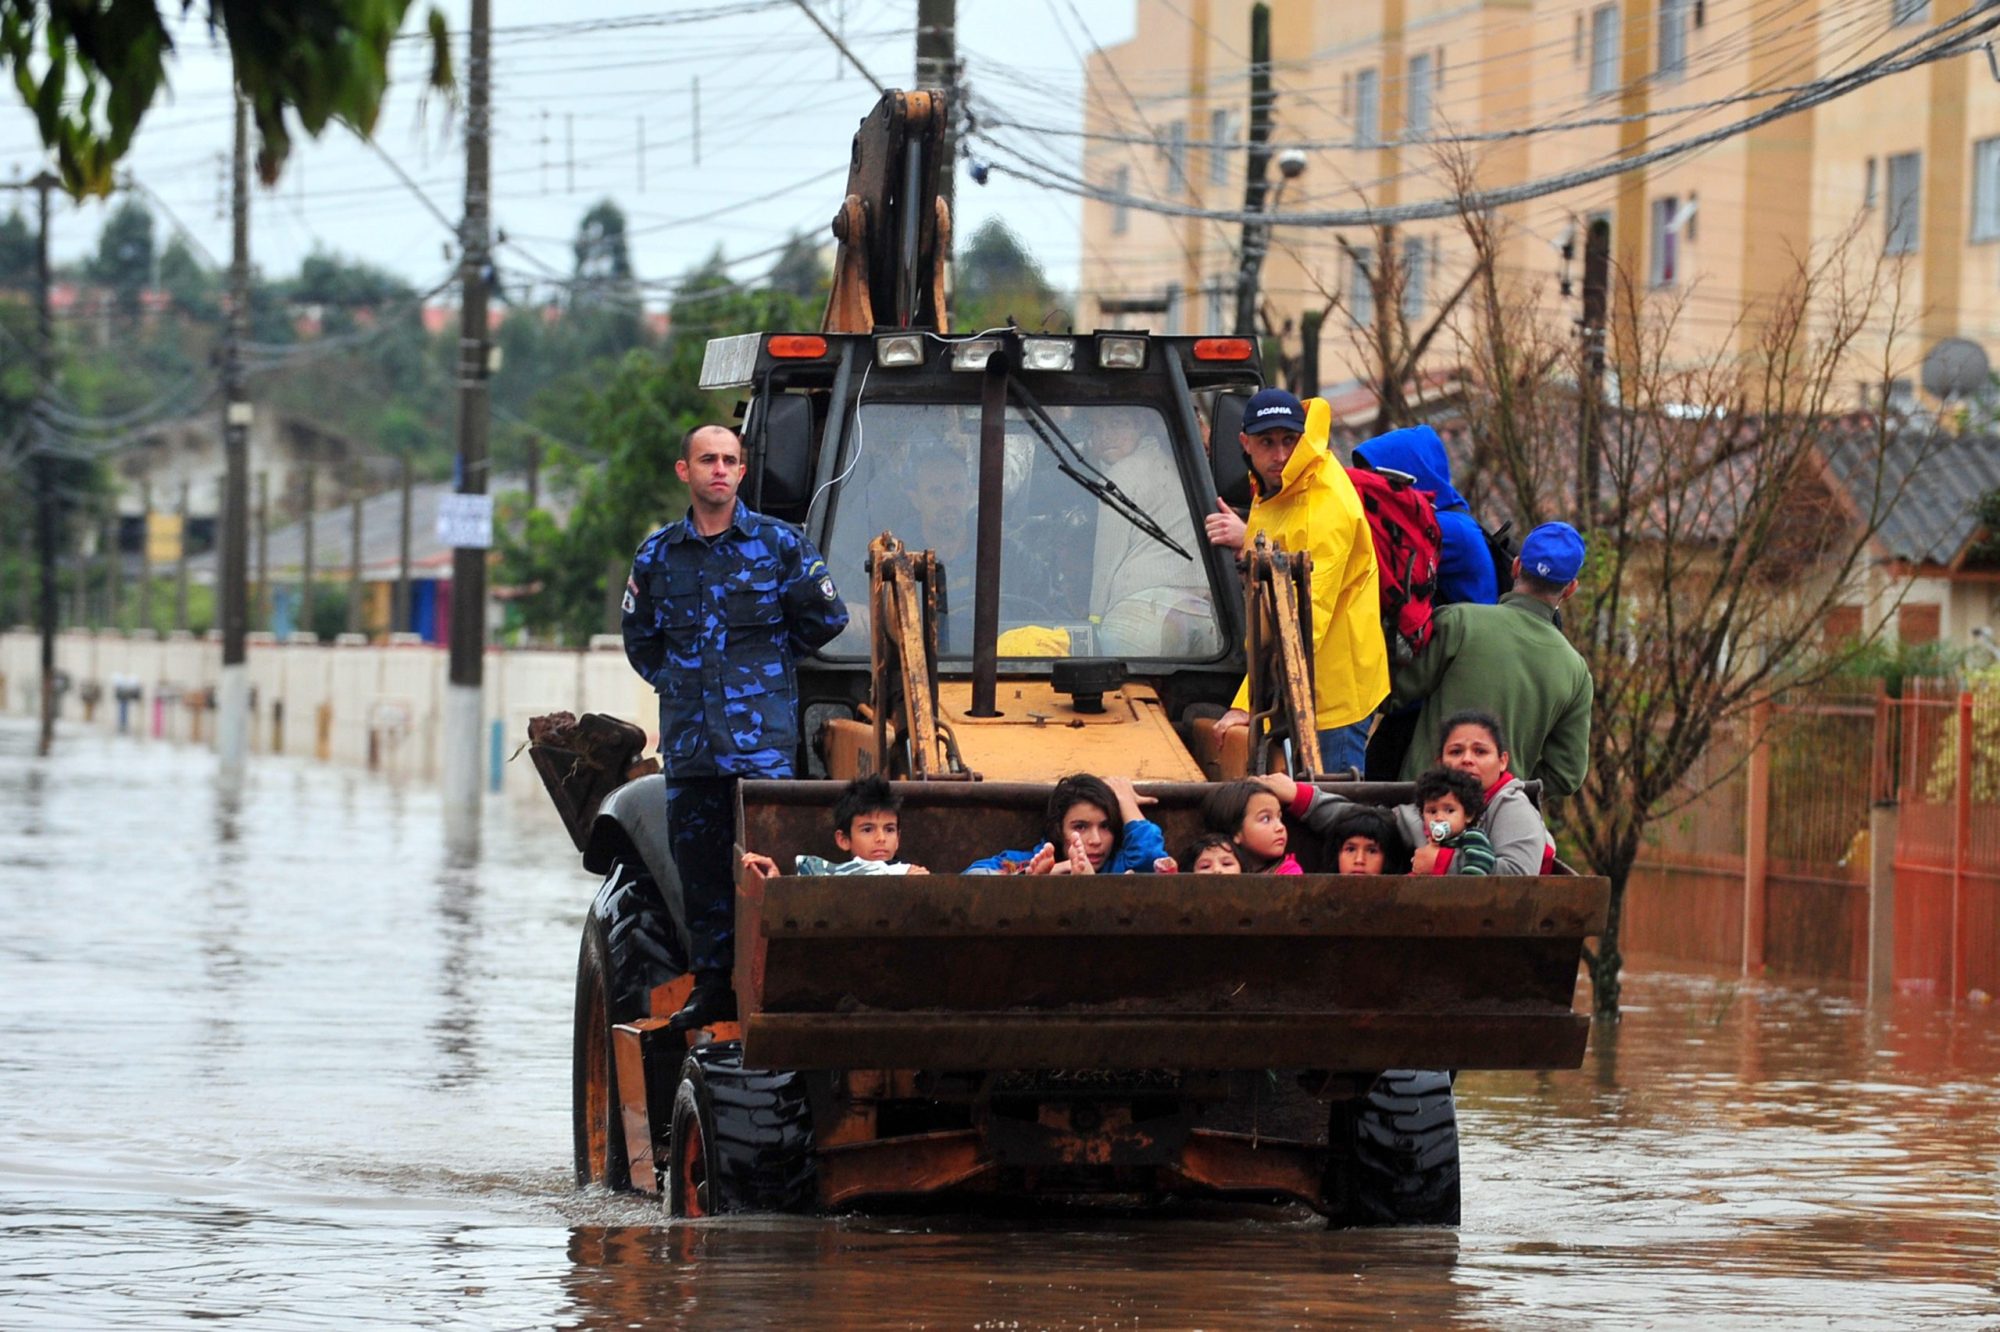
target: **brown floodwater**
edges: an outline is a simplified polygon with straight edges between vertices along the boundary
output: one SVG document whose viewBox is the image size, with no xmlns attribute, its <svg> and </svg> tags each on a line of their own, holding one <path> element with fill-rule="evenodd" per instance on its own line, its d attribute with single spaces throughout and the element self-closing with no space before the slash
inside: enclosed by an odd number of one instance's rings
<svg viewBox="0 0 2000 1332">
<path fill-rule="evenodd" d="M 849 1217 L 668 1224 L 648 1202 L 574 1190 L 569 1171 L 569 1032 L 577 926 L 593 888 L 544 805 L 490 807 L 479 859 L 456 865 L 441 851 L 436 795 L 309 763 L 261 761 L 238 801 L 218 796 L 208 753 L 68 730 L 51 760 L 33 759 L 30 727 L 0 719 L 0 1328 L 369 1327 L 1280 1328 L 1391 1320 L 1410 1326 L 2000 1327 L 2000 1015 L 1908 997 L 1872 1010 L 1847 992 L 1640 970 L 1622 1027 L 1596 1033 L 1582 1070 L 1550 1075 L 1466 1074 L 1459 1080 L 1465 1223 L 1455 1231 L 1333 1232 L 1295 1212 L 1235 1209 Z"/>
</svg>

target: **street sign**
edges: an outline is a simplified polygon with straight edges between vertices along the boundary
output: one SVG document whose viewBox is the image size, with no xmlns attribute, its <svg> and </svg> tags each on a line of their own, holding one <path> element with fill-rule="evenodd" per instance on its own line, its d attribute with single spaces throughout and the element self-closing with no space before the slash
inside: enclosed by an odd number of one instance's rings
<svg viewBox="0 0 2000 1332">
<path fill-rule="evenodd" d="M 492 496 L 483 494 L 464 494 L 452 493 L 440 497 L 436 526 L 436 538 L 444 545 L 456 548 L 489 549 L 492 545 Z"/>
<path fill-rule="evenodd" d="M 182 550 L 183 527 L 181 515 L 173 512 L 149 512 L 146 523 L 146 549 L 148 562 L 154 564 L 169 564 L 179 560 Z"/>
</svg>

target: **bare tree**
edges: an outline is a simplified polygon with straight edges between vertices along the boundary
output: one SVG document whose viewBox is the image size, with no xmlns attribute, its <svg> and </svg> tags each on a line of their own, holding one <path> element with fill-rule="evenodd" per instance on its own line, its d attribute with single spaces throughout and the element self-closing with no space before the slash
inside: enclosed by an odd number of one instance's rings
<svg viewBox="0 0 2000 1332">
<path fill-rule="evenodd" d="M 1488 506 L 1506 507 L 1526 527 L 1560 516 L 1582 528 L 1590 550 L 1578 593 L 1564 609 L 1564 628 L 1595 680 L 1589 777 L 1562 813 L 1578 851 L 1612 885 L 1608 928 L 1588 958 L 1597 1012 L 1615 1016 L 1620 1001 L 1620 924 L 1626 889 L 1650 824 L 1692 800 L 1691 776 L 1720 726 L 1750 717 L 1756 705 L 1822 678 L 1836 665 L 1820 649 L 1829 610 L 1856 597 L 1872 539 L 1907 482 L 1907 466 L 1888 467 L 1892 426 L 1885 418 L 1843 414 L 1835 400 L 1860 377 L 1890 383 L 1911 326 L 1893 267 L 1857 261 L 1853 235 L 1804 260 L 1778 295 L 1727 331 L 1713 352 L 1691 356 L 1684 297 L 1648 290 L 1615 272 L 1605 399 L 1594 413 L 1579 412 L 1580 342 L 1550 323 L 1536 293 L 1510 289 L 1497 277 L 1498 223 L 1488 215 L 1463 218 L 1478 277 L 1461 353 L 1471 378 L 1464 412 Z M 1600 488 L 1588 513 L 1572 513 L 1580 445 L 1595 451 Z M 1908 427 L 1896 447 L 1910 459 Z M 1867 780 L 1858 774 L 1829 774 L 1829 780 Z"/>
</svg>

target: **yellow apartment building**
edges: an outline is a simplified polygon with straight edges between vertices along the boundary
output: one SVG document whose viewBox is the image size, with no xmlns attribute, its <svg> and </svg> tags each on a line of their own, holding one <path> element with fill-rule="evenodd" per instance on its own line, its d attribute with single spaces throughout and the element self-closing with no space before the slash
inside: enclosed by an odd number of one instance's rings
<svg viewBox="0 0 2000 1332">
<path fill-rule="evenodd" d="M 1751 117 L 1796 90 L 1906 56 L 1974 7 L 1966 0 L 1271 0 L 1273 149 L 1292 152 L 1296 176 L 1270 170 L 1277 216 L 1388 208 L 1450 198 L 1454 174 L 1469 171 L 1481 190 L 1559 182 Z M 1885 258 L 1901 290 L 1898 374 L 1914 383 L 1923 351 L 1947 335 L 2000 344 L 2000 70 L 1977 48 L 1883 77 L 1835 99 L 1684 154 L 1504 206 L 1502 277 L 1538 291 L 1553 326 L 1567 328 L 1579 313 L 1583 238 L 1594 218 L 1608 221 L 1613 264 L 1634 283 L 1682 305 L 1675 338 L 1690 356 L 1742 345 L 1797 262 L 1854 229 L 1858 260 Z M 1228 331 L 1233 323 L 1241 223 L 1171 214 L 1148 205 L 1234 212 L 1243 209 L 1250 70 L 1250 0 L 1138 0 L 1134 38 L 1093 56 L 1086 71 L 1082 182 L 1104 196 L 1083 203 L 1079 323 L 1187 333 Z M 1372 311 L 1354 256 L 1373 257 L 1369 228 L 1279 226 L 1262 273 L 1263 301 L 1295 352 L 1305 313 L 1338 301 L 1319 336 L 1319 385 L 1330 390 L 1368 365 L 1356 337 Z M 1470 248 L 1453 217 L 1401 224 L 1393 240 L 1407 275 L 1403 311 L 1418 325 L 1469 272 Z M 1455 348 L 1441 337 L 1425 365 L 1446 368 Z M 1897 317 L 1885 305 L 1867 327 L 1878 341 Z"/>
</svg>

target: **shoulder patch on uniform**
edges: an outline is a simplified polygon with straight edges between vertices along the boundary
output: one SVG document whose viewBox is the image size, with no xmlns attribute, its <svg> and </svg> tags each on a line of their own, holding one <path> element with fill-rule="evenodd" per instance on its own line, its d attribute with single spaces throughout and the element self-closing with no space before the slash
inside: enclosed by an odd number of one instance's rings
<svg viewBox="0 0 2000 1332">
<path fill-rule="evenodd" d="M 819 578 L 819 588 L 823 598 L 830 602 L 838 599 L 834 584 L 829 575 L 823 575 Z"/>
<path fill-rule="evenodd" d="M 636 606 L 637 587 L 634 578 L 628 577 L 621 603 L 622 612 L 627 615 L 634 613 Z"/>
</svg>

